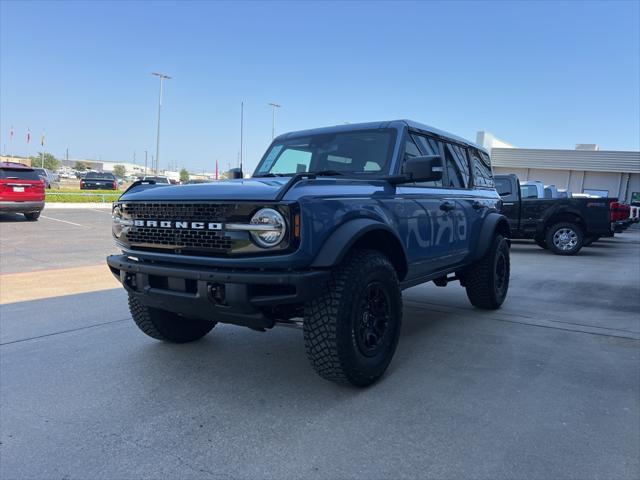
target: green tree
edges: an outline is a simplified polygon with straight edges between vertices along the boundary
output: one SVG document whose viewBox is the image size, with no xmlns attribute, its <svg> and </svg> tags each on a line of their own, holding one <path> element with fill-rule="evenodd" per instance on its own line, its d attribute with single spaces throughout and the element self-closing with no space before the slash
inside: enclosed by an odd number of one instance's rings
<svg viewBox="0 0 640 480">
<path fill-rule="evenodd" d="M 84 171 L 88 169 L 88 164 L 82 161 L 76 161 L 74 167 L 75 170 L 80 171 Z"/>
<path fill-rule="evenodd" d="M 182 168 L 179 173 L 181 183 L 185 183 L 189 181 L 190 176 L 188 171 L 184 168 Z"/>
<path fill-rule="evenodd" d="M 126 170 L 125 166 L 121 165 L 115 165 L 113 169 L 113 173 L 116 177 L 121 178 L 123 178 L 126 174 Z"/>
<path fill-rule="evenodd" d="M 38 156 L 34 156 L 30 157 L 32 167 L 39 168 L 45 168 L 49 170 L 54 172 L 58 169 L 60 165 L 60 161 L 53 155 L 49 153 L 44 153 L 44 159 L 41 151 Z"/>
</svg>

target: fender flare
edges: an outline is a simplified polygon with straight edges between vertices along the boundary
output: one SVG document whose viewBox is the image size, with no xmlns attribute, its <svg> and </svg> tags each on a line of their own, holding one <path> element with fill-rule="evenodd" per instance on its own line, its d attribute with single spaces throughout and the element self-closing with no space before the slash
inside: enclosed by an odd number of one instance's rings
<svg viewBox="0 0 640 480">
<path fill-rule="evenodd" d="M 472 260 L 477 260 L 483 257 L 489 248 L 496 232 L 500 230 L 508 237 L 510 237 L 510 228 L 507 219 L 504 215 L 494 212 L 488 214 L 484 221 L 480 231 L 475 254 Z"/>
<path fill-rule="evenodd" d="M 395 231 L 387 225 L 381 222 L 375 220 L 363 218 L 359 218 L 347 222 L 341 225 L 326 239 L 312 263 L 310 267 L 317 268 L 322 268 L 331 267 L 339 264 L 350 249 L 365 235 L 371 232 L 378 231 L 384 232 L 393 236 L 401 250 L 400 255 L 401 259 L 396 267 L 401 267 L 400 270 L 406 272 L 408 268 L 406 251 L 403 244 Z"/>
</svg>

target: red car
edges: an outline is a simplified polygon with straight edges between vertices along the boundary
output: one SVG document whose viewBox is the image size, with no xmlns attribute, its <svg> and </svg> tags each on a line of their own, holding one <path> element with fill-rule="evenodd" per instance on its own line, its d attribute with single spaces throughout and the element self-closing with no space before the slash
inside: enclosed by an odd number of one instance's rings
<svg viewBox="0 0 640 480">
<path fill-rule="evenodd" d="M 44 206 L 45 198 L 45 189 L 44 182 L 37 172 L 32 168 L 19 163 L 11 162 L 0 162 L 0 213 L 9 212 L 23 213 L 28 220 L 33 221 L 37 220 Z"/>
</svg>

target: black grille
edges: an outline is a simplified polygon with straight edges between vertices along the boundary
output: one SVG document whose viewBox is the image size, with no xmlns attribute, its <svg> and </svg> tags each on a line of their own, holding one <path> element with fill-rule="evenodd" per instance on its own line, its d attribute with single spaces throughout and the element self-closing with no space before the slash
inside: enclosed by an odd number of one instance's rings
<svg viewBox="0 0 640 480">
<path fill-rule="evenodd" d="M 205 221 L 222 221 L 226 220 L 234 213 L 235 205 L 231 204 L 184 203 L 129 203 L 123 205 L 123 211 L 125 215 L 130 215 L 135 219 L 172 220 Z"/>
<path fill-rule="evenodd" d="M 236 239 L 231 238 L 223 232 L 219 231 L 138 226 L 132 227 L 126 235 L 126 240 L 131 246 L 141 249 L 148 250 L 167 251 L 186 254 L 192 253 L 217 256 L 229 254 Z M 247 221 L 248 210 L 235 204 L 183 203 L 123 203 L 122 208 L 125 217 L 135 220 L 161 220 L 195 222 L 218 222 L 223 223 L 231 221 Z"/>
<path fill-rule="evenodd" d="M 179 230 L 171 228 L 148 228 L 138 227 L 132 229 L 127 235 L 128 241 L 132 244 L 139 244 L 142 246 L 151 247 L 156 246 L 160 248 L 169 248 L 175 250 L 193 249 L 196 250 L 206 250 L 212 253 L 227 253 L 232 245 L 232 240 L 219 232 L 196 230 Z"/>
</svg>

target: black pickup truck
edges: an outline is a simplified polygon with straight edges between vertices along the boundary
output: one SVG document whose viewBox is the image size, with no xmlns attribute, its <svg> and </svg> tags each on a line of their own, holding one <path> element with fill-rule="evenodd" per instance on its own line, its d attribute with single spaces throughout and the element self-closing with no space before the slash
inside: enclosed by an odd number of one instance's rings
<svg viewBox="0 0 640 480">
<path fill-rule="evenodd" d="M 533 239 L 539 246 L 559 255 L 576 255 L 583 246 L 587 246 L 602 237 L 613 237 L 614 229 L 611 213 L 612 204 L 617 202 L 617 198 L 567 198 L 545 199 L 522 199 L 519 180 L 515 174 L 495 176 L 496 188 L 502 199 L 502 214 L 508 218 L 512 238 L 522 238 Z"/>
<path fill-rule="evenodd" d="M 88 172 L 80 182 L 80 189 L 85 190 L 93 189 L 106 190 L 118 190 L 118 183 L 116 177 L 112 173 L 106 172 Z"/>
</svg>

